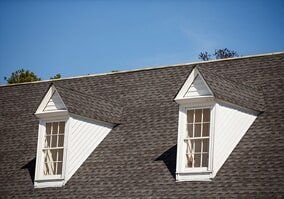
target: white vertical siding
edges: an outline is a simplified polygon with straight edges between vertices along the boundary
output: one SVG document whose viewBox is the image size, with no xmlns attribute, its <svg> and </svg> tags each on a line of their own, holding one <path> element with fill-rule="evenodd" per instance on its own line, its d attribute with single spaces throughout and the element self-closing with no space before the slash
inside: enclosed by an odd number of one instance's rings
<svg viewBox="0 0 284 199">
<path fill-rule="evenodd" d="M 55 91 L 51 98 L 49 100 L 45 108 L 44 107 L 44 111 L 50 111 L 61 110 L 65 110 L 66 108 L 57 91 Z"/>
<path fill-rule="evenodd" d="M 214 169 L 213 177 L 214 177 L 241 139 L 245 134 L 256 118 L 256 116 L 231 108 L 218 104 L 216 104 L 215 127 L 214 148 L 213 165 Z"/>
<path fill-rule="evenodd" d="M 69 130 L 70 128 L 68 139 L 69 139 L 68 146 L 67 164 L 66 181 L 68 181 L 71 177 L 82 164 L 108 134 L 111 130 L 111 128 L 103 125 L 97 122 L 90 121 L 77 117 L 70 117 L 70 125 Z"/>
<path fill-rule="evenodd" d="M 193 82 L 186 93 L 184 97 L 193 97 L 206 96 L 210 96 L 211 94 L 210 90 L 209 90 L 204 81 L 201 77 L 200 75 L 197 75 Z"/>
</svg>

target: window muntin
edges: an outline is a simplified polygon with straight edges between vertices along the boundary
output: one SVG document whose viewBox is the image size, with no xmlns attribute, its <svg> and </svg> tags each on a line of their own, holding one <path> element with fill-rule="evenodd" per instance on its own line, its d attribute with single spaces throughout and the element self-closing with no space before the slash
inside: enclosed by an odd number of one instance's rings
<svg viewBox="0 0 284 199">
<path fill-rule="evenodd" d="M 208 168 L 209 152 L 210 129 L 210 109 L 208 108 L 204 108 L 202 109 L 195 109 L 187 110 L 187 128 L 186 135 L 184 140 L 186 144 L 186 160 L 185 167 L 188 168 Z"/>
<path fill-rule="evenodd" d="M 65 123 L 66 122 L 63 121 L 59 122 L 50 122 L 46 123 L 46 129 L 44 137 L 43 158 L 44 162 L 43 173 L 44 176 L 61 175 L 62 173 L 63 162 L 64 142 Z"/>
</svg>

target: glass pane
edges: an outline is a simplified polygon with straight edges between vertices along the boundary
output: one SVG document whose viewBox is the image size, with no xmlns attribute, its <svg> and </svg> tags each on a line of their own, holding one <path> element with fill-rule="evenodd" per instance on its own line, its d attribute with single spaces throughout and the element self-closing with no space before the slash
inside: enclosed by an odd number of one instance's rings
<svg viewBox="0 0 284 199">
<path fill-rule="evenodd" d="M 45 142 L 44 147 L 46 148 L 50 148 L 51 146 L 51 142 L 50 144 L 51 138 L 51 136 L 46 136 L 45 138 Z"/>
<path fill-rule="evenodd" d="M 194 145 L 195 149 L 194 147 L 194 152 L 201 152 L 201 139 L 196 139 L 198 140 L 194 140 L 194 144 L 195 143 Z"/>
<path fill-rule="evenodd" d="M 188 154 L 187 153 L 186 158 L 187 161 L 185 166 L 188 167 L 192 167 L 193 159 L 192 155 Z"/>
<path fill-rule="evenodd" d="M 195 124 L 194 138 L 195 137 L 201 137 L 201 124 Z"/>
<path fill-rule="evenodd" d="M 202 109 L 196 109 L 195 112 L 195 122 L 201 122 Z"/>
<path fill-rule="evenodd" d="M 203 122 L 210 122 L 210 109 L 203 109 Z"/>
<path fill-rule="evenodd" d="M 58 147 L 63 147 L 64 145 L 64 135 L 59 135 L 58 140 Z"/>
<path fill-rule="evenodd" d="M 188 110 L 187 113 L 187 122 L 189 123 L 193 123 L 193 116 L 194 110 Z"/>
<path fill-rule="evenodd" d="M 208 167 L 208 154 L 203 154 L 202 157 L 202 167 Z"/>
<path fill-rule="evenodd" d="M 203 152 L 208 152 L 209 150 L 209 139 L 203 139 Z"/>
<path fill-rule="evenodd" d="M 65 124 L 65 122 L 60 122 L 59 125 L 59 132 L 60 134 L 64 134 Z"/>
<path fill-rule="evenodd" d="M 44 150 L 44 162 L 51 162 L 56 161 L 57 157 L 56 150 L 52 149 L 54 150 L 46 149 L 48 150 Z"/>
<path fill-rule="evenodd" d="M 60 175 L 62 174 L 62 162 L 58 162 L 57 165 L 57 174 Z"/>
<path fill-rule="evenodd" d="M 200 167 L 201 155 L 202 154 L 194 154 L 194 167 Z"/>
<path fill-rule="evenodd" d="M 52 134 L 58 134 L 58 122 L 54 122 L 53 125 L 53 130 Z"/>
<path fill-rule="evenodd" d="M 204 123 L 203 125 L 203 129 L 202 136 L 209 136 L 210 127 L 210 123 Z"/>
<path fill-rule="evenodd" d="M 188 133 L 188 137 L 193 137 L 193 124 L 188 124 L 187 127 Z"/>
<path fill-rule="evenodd" d="M 47 162 L 49 163 L 44 163 L 44 175 L 54 175 L 55 173 L 55 168 L 56 164 L 52 162 Z"/>
<path fill-rule="evenodd" d="M 57 152 L 58 154 L 57 161 L 63 161 L 63 149 L 58 149 Z"/>
<path fill-rule="evenodd" d="M 51 124 L 53 123 L 46 123 L 46 134 L 49 135 L 51 134 Z"/>
<path fill-rule="evenodd" d="M 56 135 L 52 135 L 51 138 L 52 139 L 51 143 L 51 147 L 57 147 L 57 140 L 58 136 Z"/>
</svg>

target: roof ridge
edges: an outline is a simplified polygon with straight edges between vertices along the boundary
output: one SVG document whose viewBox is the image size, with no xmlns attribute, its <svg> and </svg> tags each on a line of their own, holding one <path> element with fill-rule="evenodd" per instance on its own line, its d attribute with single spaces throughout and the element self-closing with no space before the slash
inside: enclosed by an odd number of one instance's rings
<svg viewBox="0 0 284 199">
<path fill-rule="evenodd" d="M 278 52 L 268 53 L 251 55 L 236 57 L 231 58 L 217 59 L 205 61 L 196 61 L 183 63 L 177 64 L 164 65 L 160 66 L 156 66 L 141 68 L 129 70 L 120 71 L 116 72 L 109 72 L 97 74 L 81 75 L 70 77 L 63 78 L 50 80 L 43 80 L 31 82 L 27 82 L 19 83 L 12 84 L 0 85 L 0 87 L 6 87 L 23 85 L 30 84 L 34 84 L 38 83 L 49 82 L 53 83 L 57 81 L 82 78 L 89 77 L 93 77 L 118 74 L 127 73 L 129 73 L 142 71 L 151 70 L 155 70 L 159 69 L 166 68 L 174 67 L 191 65 L 202 64 L 218 62 L 245 59 L 259 57 L 268 56 L 279 55 L 284 54 L 284 51 L 280 51 Z"/>
</svg>

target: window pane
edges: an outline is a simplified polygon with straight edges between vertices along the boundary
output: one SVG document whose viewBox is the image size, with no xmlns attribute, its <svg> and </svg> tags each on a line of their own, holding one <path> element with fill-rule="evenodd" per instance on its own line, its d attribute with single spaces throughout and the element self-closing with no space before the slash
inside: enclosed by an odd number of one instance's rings
<svg viewBox="0 0 284 199">
<path fill-rule="evenodd" d="M 202 167 L 208 167 L 208 154 L 203 154 L 202 157 Z"/>
<path fill-rule="evenodd" d="M 210 122 L 210 109 L 203 109 L 203 122 Z"/>
<path fill-rule="evenodd" d="M 46 123 L 46 134 L 49 135 L 51 134 L 51 124 L 53 123 Z"/>
<path fill-rule="evenodd" d="M 52 162 L 47 162 L 49 163 L 44 163 L 44 175 L 55 175 L 55 172 L 56 164 Z"/>
<path fill-rule="evenodd" d="M 201 139 L 196 139 L 198 140 L 194 140 L 194 152 L 201 152 Z"/>
<path fill-rule="evenodd" d="M 53 130 L 52 134 L 58 134 L 58 122 L 54 122 L 53 125 Z"/>
<path fill-rule="evenodd" d="M 50 143 L 51 139 L 51 136 L 46 136 L 45 138 L 45 142 L 44 147 L 46 148 L 50 148 L 51 146 L 51 141 Z"/>
<path fill-rule="evenodd" d="M 204 123 L 203 125 L 203 129 L 202 136 L 204 137 L 205 136 L 209 136 L 210 127 L 210 123 Z"/>
<path fill-rule="evenodd" d="M 57 157 L 57 155 L 56 150 L 52 149 L 46 149 L 48 150 L 44 150 L 44 162 L 51 162 L 56 161 Z"/>
<path fill-rule="evenodd" d="M 201 124 L 195 124 L 194 138 L 195 137 L 201 137 Z"/>
<path fill-rule="evenodd" d="M 64 134 L 65 124 L 65 122 L 60 122 L 59 125 L 59 132 L 60 134 Z"/>
<path fill-rule="evenodd" d="M 58 147 L 63 147 L 64 145 L 64 135 L 59 135 L 58 140 Z"/>
<path fill-rule="evenodd" d="M 193 123 L 193 116 L 194 110 L 188 110 L 187 113 L 187 122 L 189 123 Z"/>
<path fill-rule="evenodd" d="M 52 135 L 51 138 L 52 139 L 51 143 L 51 147 L 57 147 L 57 140 L 58 136 L 56 135 Z"/>
<path fill-rule="evenodd" d="M 200 167 L 201 155 L 199 154 L 194 154 L 194 167 Z"/>
<path fill-rule="evenodd" d="M 186 158 L 187 161 L 185 166 L 191 168 L 193 165 L 193 156 L 189 154 L 188 155 L 187 153 Z"/>
<path fill-rule="evenodd" d="M 58 155 L 57 153 L 58 158 L 57 156 L 57 161 L 63 161 L 63 149 L 58 149 L 57 151 Z"/>
<path fill-rule="evenodd" d="M 58 162 L 57 165 L 57 175 L 63 174 L 62 173 L 62 162 Z"/>
<path fill-rule="evenodd" d="M 195 122 L 201 122 L 202 109 L 198 109 L 196 110 L 195 111 Z"/>
<path fill-rule="evenodd" d="M 193 124 L 188 124 L 187 127 L 188 133 L 188 137 L 193 137 Z"/>
<path fill-rule="evenodd" d="M 203 139 L 203 152 L 209 152 L 209 139 Z"/>
</svg>

